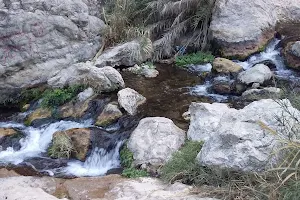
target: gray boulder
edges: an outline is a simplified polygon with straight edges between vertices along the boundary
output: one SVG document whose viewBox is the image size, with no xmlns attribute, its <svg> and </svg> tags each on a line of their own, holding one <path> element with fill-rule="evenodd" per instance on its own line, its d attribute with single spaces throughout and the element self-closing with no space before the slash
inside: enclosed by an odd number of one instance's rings
<svg viewBox="0 0 300 200">
<path fill-rule="evenodd" d="M 283 96 L 283 92 L 280 88 L 270 87 L 266 87 L 268 88 L 258 89 L 250 89 L 246 91 L 242 94 L 242 97 L 243 99 L 252 101 L 264 99 L 278 99 L 282 97 Z"/>
<path fill-rule="evenodd" d="M 66 69 L 61 70 L 57 75 L 50 79 L 46 82 L 52 87 L 61 87 L 82 84 L 91 86 L 96 91 L 113 91 L 119 88 L 123 88 L 125 86 L 124 81 L 120 73 L 115 69 L 111 67 L 107 67 L 99 68 L 95 67 L 91 62 L 79 63 L 73 65 Z"/>
<path fill-rule="evenodd" d="M 135 115 L 137 112 L 137 108 L 141 105 L 146 102 L 146 98 L 134 90 L 130 88 L 127 88 L 120 90 L 117 95 L 118 95 L 118 99 L 119 105 L 125 109 L 130 115 Z"/>
<path fill-rule="evenodd" d="M 295 42 L 291 47 L 291 50 L 293 54 L 294 55 L 300 58 L 300 41 Z"/>
<path fill-rule="evenodd" d="M 267 0 L 269 1 L 261 0 L 217 0 L 215 6 L 210 27 L 214 39 L 219 45 L 223 56 L 235 56 L 244 58 L 255 52 L 259 51 L 270 39 L 274 37 L 275 29 L 275 25 L 279 22 L 284 23 L 290 21 L 300 22 L 300 0 Z"/>
<path fill-rule="evenodd" d="M 94 90 L 90 87 L 81 92 L 77 95 L 77 98 L 79 102 L 83 102 L 85 101 L 94 95 Z"/>
<path fill-rule="evenodd" d="M 105 27 L 104 22 L 98 18 L 90 15 L 88 7 L 82 0 L 66 0 L 62 1 L 50 0 L 14 1 L 3 1 L 0 5 L 1 10 L 0 37 L 1 42 L 0 49 L 0 103 L 9 100 L 11 96 L 16 98 L 21 88 L 37 85 L 45 82 L 50 78 L 54 76 L 61 70 L 77 62 L 81 62 L 91 59 L 102 45 L 101 33 Z"/>
<path fill-rule="evenodd" d="M 119 66 L 132 66 L 136 64 L 140 64 L 144 62 L 151 57 L 152 52 L 145 52 L 142 46 L 140 41 L 136 40 L 129 42 L 108 49 L 101 54 L 96 60 L 95 65 L 98 67 L 110 66 L 114 67 Z"/>
<path fill-rule="evenodd" d="M 270 80 L 272 78 L 273 74 L 269 67 L 263 64 L 258 64 L 253 67 L 245 71 L 241 72 L 238 76 L 238 80 L 243 83 L 248 84 L 246 85 L 253 83 L 258 83 L 262 84 L 266 81 Z"/>
<path fill-rule="evenodd" d="M 185 138 L 185 132 L 179 128 L 174 124 L 172 120 L 166 118 L 160 117 L 150 117 L 142 119 L 137 127 L 132 133 L 129 140 L 127 145 L 129 149 L 133 152 L 135 165 L 146 164 L 150 164 L 155 166 L 164 164 L 170 158 L 172 154 L 176 151 L 184 144 Z"/>
<path fill-rule="evenodd" d="M 224 104 L 216 103 L 212 104 L 202 103 L 194 103 L 190 106 L 191 118 L 191 124 L 188 133 L 188 137 L 193 140 L 202 141 L 206 141 L 197 157 L 199 164 L 213 168 L 217 168 L 244 171 L 262 171 L 272 164 L 276 164 L 279 159 L 274 157 L 270 159 L 273 152 L 277 150 L 281 144 L 279 139 L 287 138 L 286 132 L 296 125 L 297 123 L 286 111 L 280 104 L 286 105 L 288 110 L 293 113 L 299 121 L 300 115 L 299 111 L 292 107 L 288 100 L 280 100 L 279 103 L 269 99 L 265 99 L 252 103 L 240 110 L 233 109 Z M 285 119 L 289 125 L 283 128 L 282 124 L 276 119 L 276 115 Z"/>
</svg>

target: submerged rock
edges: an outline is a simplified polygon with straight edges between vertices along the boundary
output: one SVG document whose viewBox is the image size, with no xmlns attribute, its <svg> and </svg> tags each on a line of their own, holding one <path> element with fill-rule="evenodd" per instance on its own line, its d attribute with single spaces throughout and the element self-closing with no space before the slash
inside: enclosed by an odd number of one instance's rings
<svg viewBox="0 0 300 200">
<path fill-rule="evenodd" d="M 270 87 L 266 87 L 268 88 L 258 89 L 250 89 L 246 91 L 242 94 L 242 97 L 243 99 L 252 101 L 264 99 L 278 99 L 282 97 L 283 96 L 283 92 L 280 88 Z"/>
<path fill-rule="evenodd" d="M 131 115 L 135 115 L 137 112 L 137 108 L 141 105 L 146 102 L 146 98 L 134 90 L 130 88 L 126 88 L 121 90 L 118 92 L 118 99 L 119 105 L 123 108 Z"/>
<path fill-rule="evenodd" d="M 252 83 L 258 83 L 262 84 L 267 81 L 271 79 L 273 75 L 272 71 L 270 70 L 268 66 L 262 64 L 258 64 L 253 67 L 247 70 L 242 72 L 238 75 L 238 79 L 239 81 L 248 85 Z"/>
<path fill-rule="evenodd" d="M 125 85 L 124 81 L 120 73 L 115 69 L 111 67 L 107 67 L 99 68 L 95 67 L 90 61 L 85 63 L 78 63 L 73 65 L 68 68 L 61 71 L 54 77 L 47 81 L 49 86 L 56 87 L 61 87 L 75 85 L 87 85 L 91 86 L 94 90 L 99 92 L 102 91 L 113 91 L 119 88 L 123 88 Z"/>
<path fill-rule="evenodd" d="M 147 53 L 143 51 L 143 48 L 140 41 L 136 40 L 129 42 L 108 49 L 103 52 L 97 59 L 95 63 L 96 66 L 98 67 L 113 66 L 111 67 L 122 66 L 132 66 L 136 64 L 140 64 L 151 58 L 151 55 L 152 51 Z"/>
<path fill-rule="evenodd" d="M 149 65 L 144 65 L 140 66 L 136 64 L 135 66 L 134 64 L 134 66 L 127 69 L 125 70 L 131 72 L 135 74 L 145 76 L 147 78 L 154 78 L 158 76 L 159 74 L 159 73 L 155 68 L 154 66 L 150 67 Z"/>
<path fill-rule="evenodd" d="M 115 122 L 123 115 L 121 111 L 119 109 L 117 103 L 111 103 L 107 104 L 102 112 L 97 118 L 95 124 L 95 125 L 100 126 L 106 126 L 111 124 Z"/>
<path fill-rule="evenodd" d="M 142 119 L 137 127 L 132 133 L 130 137 L 127 145 L 129 149 L 133 152 L 134 158 L 134 164 L 137 165 L 145 164 L 149 164 L 157 166 L 166 163 L 173 153 L 179 149 L 184 143 L 185 139 L 185 132 L 179 128 L 174 124 L 172 120 L 166 118 L 160 117 L 151 117 Z"/>
<path fill-rule="evenodd" d="M 213 62 L 213 68 L 216 72 L 221 73 L 235 73 L 239 72 L 243 70 L 242 66 L 238 65 L 238 64 L 233 62 L 233 61 L 223 58 L 215 58 L 215 60 Z"/>
<path fill-rule="evenodd" d="M 297 0 L 270 0 L 266 1 L 262 0 L 218 0 L 216 2 L 210 26 L 212 32 L 212 36 L 219 46 L 222 56 L 244 58 L 262 49 L 266 45 L 268 41 L 274 37 L 275 29 L 277 22 L 299 21 L 300 17 L 300 2 Z"/>
<path fill-rule="evenodd" d="M 60 71 L 77 62 L 84 62 L 94 57 L 99 48 L 102 46 L 101 41 L 102 41 L 101 34 L 106 26 L 101 19 L 90 15 L 89 9 L 85 0 L 65 0 L 61 2 L 45 0 L 19 1 L 4 1 L 0 0 L 1 18 L 1 23 L 0 27 L 1 31 L 0 62 L 0 104 L 8 100 L 18 98 L 21 89 L 44 83 Z"/>
<path fill-rule="evenodd" d="M 262 171 L 269 167 L 271 163 L 276 164 L 280 157 L 271 157 L 273 152 L 280 148 L 280 138 L 288 138 L 284 131 L 281 123 L 276 118 L 276 116 L 283 118 L 287 121 L 290 126 L 284 128 L 289 129 L 294 126 L 292 125 L 297 123 L 285 110 L 280 103 L 286 105 L 290 112 L 294 114 L 297 119 L 300 119 L 300 115 L 299 111 L 292 107 L 288 100 L 280 100 L 279 103 L 269 99 L 257 101 L 252 103 L 240 110 L 230 108 L 225 104 L 215 103 L 211 104 L 205 103 L 194 103 L 190 106 L 191 118 L 191 123 L 188 132 L 188 137 L 193 140 L 202 141 L 206 141 L 197 157 L 199 164 L 213 168 L 217 168 L 244 171 Z M 277 137 L 278 133 L 282 137 Z"/>
</svg>

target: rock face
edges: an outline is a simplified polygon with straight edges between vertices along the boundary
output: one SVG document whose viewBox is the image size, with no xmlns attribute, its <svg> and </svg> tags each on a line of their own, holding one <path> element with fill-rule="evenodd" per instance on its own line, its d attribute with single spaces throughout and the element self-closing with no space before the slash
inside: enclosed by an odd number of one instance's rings
<svg viewBox="0 0 300 200">
<path fill-rule="evenodd" d="M 132 66 L 136 64 L 140 64 L 144 62 L 148 59 L 151 58 L 151 52 L 149 53 L 145 53 L 142 48 L 140 41 L 134 40 L 135 41 L 128 42 L 106 50 L 98 57 L 95 63 L 96 66 L 99 67 L 110 66 L 114 67 L 119 66 Z"/>
<path fill-rule="evenodd" d="M 130 88 L 126 88 L 121 90 L 118 93 L 118 101 L 121 107 L 122 107 L 131 115 L 135 115 L 137 112 L 137 107 L 146 102 L 146 98 L 134 90 Z"/>
<path fill-rule="evenodd" d="M 243 99 L 252 101 L 264 99 L 278 99 L 282 97 L 283 95 L 283 91 L 279 88 L 271 87 L 267 87 L 269 88 L 257 89 L 252 89 L 245 91 L 242 95 L 242 97 Z"/>
<path fill-rule="evenodd" d="M 248 84 L 246 85 L 253 83 L 258 83 L 262 84 L 266 81 L 270 80 L 272 78 L 273 74 L 269 68 L 268 66 L 262 64 L 258 64 L 253 67 L 245 71 L 240 73 L 238 76 L 238 80 L 243 83 Z"/>
<path fill-rule="evenodd" d="M 270 155 L 279 148 L 280 143 L 277 139 L 275 132 L 287 138 L 282 131 L 282 126 L 276 118 L 279 115 L 284 117 L 290 123 L 291 127 L 296 123 L 288 113 L 276 102 L 268 99 L 257 101 L 252 103 L 240 110 L 233 109 L 224 104 L 216 103 L 212 104 L 202 103 L 194 103 L 190 106 L 191 118 L 191 123 L 188 133 L 188 137 L 193 140 L 202 141 L 206 141 L 197 157 L 198 162 L 202 165 L 214 168 L 224 168 L 232 170 L 251 171 L 261 171 L 268 167 L 270 163 L 276 164 L 277 158 L 270 159 Z M 280 103 L 284 103 L 288 108 L 290 112 L 295 114 L 296 118 L 300 119 L 300 115 L 299 111 L 293 108 L 288 100 L 281 100 Z"/>
<path fill-rule="evenodd" d="M 89 129 L 80 128 L 76 128 L 74 129 L 70 129 L 65 131 L 61 131 L 54 133 L 53 138 L 58 137 L 63 134 L 65 134 L 70 137 L 73 148 L 72 157 L 76 158 L 79 160 L 84 161 L 86 157 L 90 146 L 91 132 Z"/>
<path fill-rule="evenodd" d="M 284 56 L 288 66 L 291 68 L 298 69 L 299 71 L 300 67 L 300 41 L 296 41 L 298 42 L 291 42 L 287 43 L 287 44 L 283 51 Z"/>
<path fill-rule="evenodd" d="M 1 40 L 0 55 L 0 95 L 0 104 L 19 94 L 19 89 L 43 83 L 55 75 L 61 70 L 77 62 L 84 61 L 92 58 L 101 46 L 101 38 L 100 34 L 105 27 L 104 23 L 98 18 L 90 15 L 88 7 L 83 0 L 68 0 L 64 1 L 44 0 L 23 1 L 0 1 L 1 17 L 1 22 L 0 26 L 1 32 L 0 36 Z"/>
<path fill-rule="evenodd" d="M 288 21 L 299 21 L 300 17 L 300 2 L 297 0 L 287 0 L 283 1 L 279 0 L 270 0 L 266 1 L 262 0 L 254 0 L 250 1 L 244 0 L 217 0 L 213 13 L 211 25 L 210 27 L 212 32 L 213 37 L 220 47 L 222 55 L 226 57 L 232 56 L 241 58 L 244 58 L 255 52 L 259 51 L 274 35 L 276 22 L 282 21 L 280 22 Z"/>
<path fill-rule="evenodd" d="M 87 84 L 92 87 L 97 91 L 112 91 L 125 86 L 124 81 L 122 77 L 118 71 L 111 67 L 107 67 L 99 68 L 95 67 L 90 61 L 85 63 L 77 63 L 66 69 L 64 69 L 60 72 L 54 77 L 48 80 L 48 84 L 53 87 L 63 87 L 69 85 L 76 85 L 80 84 L 85 85 Z"/>
<path fill-rule="evenodd" d="M 243 70 L 242 66 L 239 65 L 230 60 L 223 58 L 215 58 L 215 60 L 213 62 L 213 68 L 216 72 L 221 73 L 236 73 Z"/>
<path fill-rule="evenodd" d="M 104 110 L 102 112 L 98 117 L 96 121 L 95 125 L 100 126 L 105 126 L 109 125 L 113 123 L 117 120 L 123 115 L 121 111 L 119 109 L 117 103 L 109 103 L 109 104 L 105 106 Z"/>
<path fill-rule="evenodd" d="M 135 165 L 146 164 L 156 165 L 155 166 L 164 164 L 171 156 L 171 155 L 183 145 L 185 138 L 185 132 L 179 128 L 174 124 L 172 120 L 166 118 L 160 117 L 148 117 L 150 118 L 145 118 L 140 121 L 138 127 L 133 131 L 127 144 L 129 149 L 133 152 L 134 156 L 134 160 Z"/>
</svg>

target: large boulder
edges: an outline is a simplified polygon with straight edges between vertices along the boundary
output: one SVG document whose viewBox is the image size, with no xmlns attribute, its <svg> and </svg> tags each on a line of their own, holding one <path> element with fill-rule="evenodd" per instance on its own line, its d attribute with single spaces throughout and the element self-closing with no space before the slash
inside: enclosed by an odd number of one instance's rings
<svg viewBox="0 0 300 200">
<path fill-rule="evenodd" d="M 39 0 L 23 1 L 0 1 L 1 17 L 0 29 L 1 31 L 0 37 L 1 42 L 0 51 L 0 103 L 16 98 L 22 88 L 26 88 L 46 82 L 50 78 L 54 76 L 61 70 L 77 62 L 82 62 L 91 59 L 102 45 L 101 33 L 106 26 L 102 20 L 89 14 L 89 8 L 83 0 L 67 0 L 63 1 L 47 0 Z"/>
<path fill-rule="evenodd" d="M 232 61 L 224 58 L 215 58 L 215 60 L 213 62 L 213 68 L 216 72 L 221 73 L 236 73 L 242 71 L 243 67 Z"/>
<path fill-rule="evenodd" d="M 248 84 L 246 85 L 253 83 L 258 83 L 262 84 L 267 81 L 271 79 L 273 75 L 272 71 L 269 68 L 269 67 L 263 64 L 258 64 L 253 67 L 248 69 L 248 70 L 241 72 L 238 76 L 238 80 L 243 83 Z"/>
<path fill-rule="evenodd" d="M 122 107 L 131 115 L 135 115 L 137 112 L 137 107 L 146 102 L 146 98 L 134 90 L 130 88 L 126 88 L 121 90 L 118 93 L 118 101 L 121 107 Z"/>
<path fill-rule="evenodd" d="M 280 88 L 270 87 L 266 87 L 268 88 L 258 89 L 250 89 L 246 91 L 242 94 L 242 98 L 246 100 L 252 101 L 264 99 L 278 99 L 282 97 L 283 96 L 283 92 Z"/>
<path fill-rule="evenodd" d="M 146 164 L 150 164 L 155 166 L 165 164 L 170 158 L 172 154 L 176 151 L 184 144 L 185 138 L 185 132 L 179 128 L 174 124 L 172 120 L 166 118 L 160 117 L 148 117 L 150 118 L 145 118 L 140 121 L 136 129 L 132 133 L 129 140 L 127 145 L 129 149 L 134 155 L 134 165 Z"/>
<path fill-rule="evenodd" d="M 280 157 L 270 159 L 273 153 L 279 150 L 281 144 L 279 140 L 284 138 L 288 139 L 285 131 L 289 131 L 296 123 L 295 118 L 299 120 L 300 116 L 299 111 L 292 107 L 288 100 L 281 100 L 277 102 L 270 99 L 265 99 L 252 103 L 240 110 L 233 109 L 224 104 L 216 103 L 212 104 L 204 103 L 194 103 L 190 106 L 191 118 L 191 123 L 188 132 L 188 137 L 193 140 L 202 141 L 206 141 L 197 157 L 199 164 L 213 168 L 217 168 L 244 171 L 262 171 L 271 165 L 268 164 L 276 164 Z M 280 117 L 290 125 L 284 128 L 276 117 Z M 294 119 L 286 110 L 287 108 L 294 115 Z"/>
<path fill-rule="evenodd" d="M 82 85 L 88 85 L 94 88 L 94 90 L 99 92 L 102 91 L 112 91 L 125 86 L 124 81 L 120 73 L 115 69 L 111 67 L 107 66 L 108 67 L 99 68 L 95 67 L 90 61 L 85 63 L 78 63 L 73 65 L 66 69 L 61 70 L 57 75 L 52 78 L 48 80 L 48 84 L 53 87 L 61 87 L 81 84 Z"/>
<path fill-rule="evenodd" d="M 128 42 L 106 50 L 98 57 L 95 63 L 96 66 L 99 67 L 110 66 L 114 67 L 119 66 L 132 66 L 136 64 L 140 64 L 151 58 L 152 52 L 144 52 L 143 47 L 141 43 L 141 41 L 135 40 L 134 41 Z"/>
<path fill-rule="evenodd" d="M 222 56 L 230 57 L 232 56 L 241 58 L 244 58 L 264 47 L 269 40 L 274 37 L 276 22 L 295 21 L 300 21 L 300 1 L 296 0 L 270 0 L 266 1 L 262 0 L 217 0 L 215 6 L 210 27 L 214 40 L 219 44 Z"/>
</svg>

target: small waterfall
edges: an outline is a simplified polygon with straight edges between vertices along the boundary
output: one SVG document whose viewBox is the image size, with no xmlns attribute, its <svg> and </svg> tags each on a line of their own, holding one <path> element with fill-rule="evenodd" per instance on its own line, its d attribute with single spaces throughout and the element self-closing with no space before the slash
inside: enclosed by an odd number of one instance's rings
<svg viewBox="0 0 300 200">
<path fill-rule="evenodd" d="M 36 157 L 40 156 L 42 153 L 46 152 L 47 148 L 52 141 L 52 137 L 55 132 L 75 128 L 82 128 L 87 127 L 91 125 L 91 121 L 89 120 L 82 123 L 67 121 L 61 121 L 40 127 L 41 128 L 26 127 L 22 124 L 14 123 L 0 123 L 0 127 L 8 127 L 17 128 L 21 130 L 27 136 L 20 140 L 21 149 L 16 151 L 11 147 L 4 151 L 0 151 L 0 161 L 5 163 L 9 163 L 18 164 L 22 162 L 27 158 Z"/>
<path fill-rule="evenodd" d="M 107 171 L 111 169 L 120 167 L 119 154 L 119 150 L 123 143 L 123 141 L 118 141 L 115 147 L 115 148 L 108 152 L 105 149 L 97 147 L 93 149 L 91 155 L 87 158 L 85 162 L 75 161 L 69 162 L 67 167 L 64 170 L 66 174 L 68 174 L 78 176 L 96 176 L 103 175 L 108 172 Z"/>
</svg>

